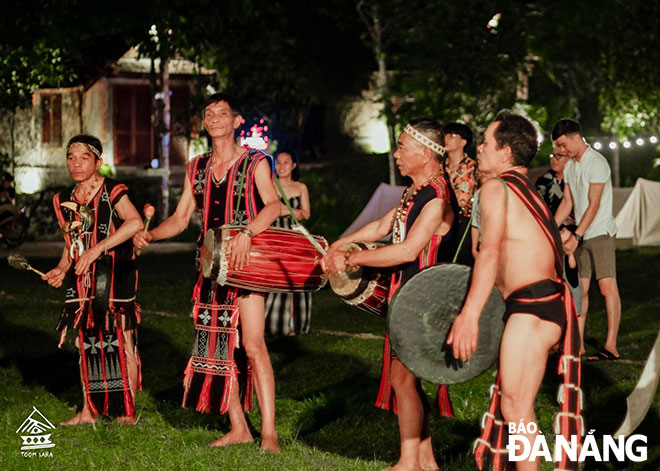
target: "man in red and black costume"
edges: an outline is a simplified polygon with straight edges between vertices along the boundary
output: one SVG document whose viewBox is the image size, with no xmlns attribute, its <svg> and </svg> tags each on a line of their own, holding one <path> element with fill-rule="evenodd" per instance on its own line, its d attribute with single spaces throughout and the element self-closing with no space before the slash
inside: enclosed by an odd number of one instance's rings
<svg viewBox="0 0 660 471">
<path fill-rule="evenodd" d="M 62 345 L 68 328 L 77 329 L 76 343 L 80 356 L 80 371 L 84 397 L 83 411 L 61 425 L 73 425 L 95 422 L 99 414 L 116 416 L 119 422 L 132 424 L 136 421 L 134 403 L 136 391 L 140 388 L 140 365 L 136 342 L 136 332 L 140 317 L 140 308 L 136 302 L 137 272 L 131 237 L 142 228 L 140 216 L 128 197 L 128 188 L 123 184 L 97 174 L 101 164 L 102 145 L 98 138 L 87 135 L 79 135 L 72 138 L 67 145 L 67 167 L 76 185 L 56 194 L 53 199 L 54 210 L 66 243 L 59 264 L 42 277 L 51 285 L 57 287 L 66 285 L 65 305 L 57 328 L 61 333 L 60 346 Z"/>
<path fill-rule="evenodd" d="M 579 350 L 580 342 L 576 315 L 570 292 L 563 278 L 563 256 L 561 240 L 552 214 L 527 177 L 527 167 L 537 153 L 537 133 L 532 123 L 525 118 L 503 110 L 487 128 L 483 142 L 478 148 L 477 156 L 480 170 L 498 176 L 483 183 L 480 194 L 481 222 L 481 247 L 475 263 L 471 284 L 463 307 L 456 319 L 447 340 L 452 345 L 454 356 L 464 361 L 470 358 L 477 348 L 479 317 L 493 286 L 497 286 L 506 302 L 505 326 L 500 347 L 498 379 L 492 390 L 491 404 L 485 418 L 481 437 L 477 442 L 475 456 L 480 470 L 490 460 L 495 470 L 512 468 L 508 461 L 508 423 L 525 424 L 526 436 L 532 446 L 536 435 L 528 425 L 535 422 L 534 404 L 544 373 L 549 351 L 559 343 L 562 351 L 558 371 L 564 377 L 558 398 L 561 410 L 555 417 L 555 429 L 569 441 L 572 435 L 580 436 L 584 426 L 581 414 L 580 367 Z M 536 461 L 517 461 L 517 470 L 539 470 L 540 464 L 538 457 Z M 577 469 L 577 463 L 568 461 L 564 453 L 556 469 Z"/>
<path fill-rule="evenodd" d="M 195 331 L 192 355 L 185 372 L 183 405 L 204 412 L 228 413 L 232 430 L 209 445 L 219 446 L 253 441 L 243 411 L 251 408 L 253 377 L 262 417 L 262 450 L 276 452 L 280 451 L 275 424 L 274 377 L 264 338 L 264 294 L 219 285 L 213 280 L 204 278 L 200 272 L 193 294 Z M 279 214 L 280 208 L 268 156 L 260 151 L 236 145 L 235 130 L 240 126 L 242 118 L 232 97 L 224 93 L 217 93 L 208 98 L 204 111 L 203 124 L 213 141 L 213 152 L 196 157 L 189 162 L 182 195 L 174 214 L 146 234 L 139 233 L 134 238 L 137 248 L 143 247 L 152 241 L 166 239 L 179 234 L 186 228 L 194 211 L 198 212 L 202 221 L 202 232 L 199 239 L 200 248 L 207 230 L 227 224 L 241 224 L 244 228 L 228 242 L 229 264 L 239 270 L 248 265 L 252 236 L 268 229 Z"/>
<path fill-rule="evenodd" d="M 442 133 L 441 127 L 431 119 L 418 119 L 410 121 L 399 138 L 398 147 L 394 155 L 401 174 L 412 178 L 412 184 L 405 190 L 400 204 L 381 219 L 373 222 L 356 232 L 333 243 L 323 263 L 330 272 L 346 271 L 356 266 L 397 267 L 391 279 L 390 300 L 398 289 L 424 268 L 443 261 L 451 261 L 456 249 L 456 214 L 458 206 L 451 186 L 445 178 L 440 159 L 445 149 L 439 144 Z M 381 383 L 376 406 L 397 413 L 401 439 L 401 455 L 397 464 L 389 469 L 399 471 L 415 471 L 438 468 L 433 452 L 429 427 L 429 405 L 419 379 L 400 362 L 391 350 L 389 340 L 386 335 Z M 375 250 L 348 252 L 340 250 L 345 244 L 356 241 L 376 242 L 391 234 L 393 243 Z M 447 387 L 439 386 L 438 402 L 442 416 L 452 416 Z"/>
</svg>

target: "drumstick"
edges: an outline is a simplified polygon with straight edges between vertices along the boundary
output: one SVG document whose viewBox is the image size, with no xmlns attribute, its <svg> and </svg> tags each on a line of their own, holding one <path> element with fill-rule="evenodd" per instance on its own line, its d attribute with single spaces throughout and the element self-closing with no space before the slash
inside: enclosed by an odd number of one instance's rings
<svg viewBox="0 0 660 471">
<path fill-rule="evenodd" d="M 45 277 L 44 273 L 32 267 L 25 258 L 21 254 L 11 253 L 7 258 L 9 264 L 14 268 L 21 270 L 29 270 L 34 272 L 40 275 Z"/>
<path fill-rule="evenodd" d="M 145 217 L 144 224 L 143 234 L 147 234 L 151 220 L 155 213 L 155 209 L 152 205 L 147 203 L 143 208 L 143 213 Z M 136 255 L 141 255 L 141 249 L 136 249 Z"/>
</svg>

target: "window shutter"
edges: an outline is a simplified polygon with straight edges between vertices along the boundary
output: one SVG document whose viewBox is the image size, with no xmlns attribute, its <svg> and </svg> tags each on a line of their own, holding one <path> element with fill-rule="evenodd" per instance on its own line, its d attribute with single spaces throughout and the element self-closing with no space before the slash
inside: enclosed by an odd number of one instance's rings
<svg viewBox="0 0 660 471">
<path fill-rule="evenodd" d="M 42 124 L 42 142 L 48 144 L 61 145 L 62 141 L 62 98 L 61 94 L 43 94 L 41 98 Z"/>
<path fill-rule="evenodd" d="M 51 97 L 48 95 L 42 95 L 41 98 L 42 124 L 42 143 L 51 143 L 51 116 L 50 112 L 51 106 Z"/>
<path fill-rule="evenodd" d="M 52 103 L 51 126 L 52 131 L 51 136 L 51 141 L 53 144 L 60 145 L 62 144 L 62 94 L 57 94 L 52 96 Z"/>
</svg>

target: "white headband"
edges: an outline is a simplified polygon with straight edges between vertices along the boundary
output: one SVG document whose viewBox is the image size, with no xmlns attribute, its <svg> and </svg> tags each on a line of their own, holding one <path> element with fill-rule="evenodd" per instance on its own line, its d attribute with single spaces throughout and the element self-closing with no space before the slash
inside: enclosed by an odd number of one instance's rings
<svg viewBox="0 0 660 471">
<path fill-rule="evenodd" d="M 407 124 L 403 131 L 407 133 L 414 139 L 426 147 L 442 156 L 446 151 L 444 147 L 424 135 L 409 124 Z"/>
<path fill-rule="evenodd" d="M 100 158 L 101 154 L 97 148 L 89 144 L 83 142 L 77 141 L 67 147 L 67 156 L 69 153 L 70 149 L 74 147 L 75 146 L 81 146 L 93 153 L 96 157 Z"/>
</svg>

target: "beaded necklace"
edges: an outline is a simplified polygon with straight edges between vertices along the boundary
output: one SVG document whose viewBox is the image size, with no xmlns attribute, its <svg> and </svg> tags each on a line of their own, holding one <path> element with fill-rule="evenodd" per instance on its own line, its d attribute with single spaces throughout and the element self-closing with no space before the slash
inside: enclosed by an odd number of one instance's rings
<svg viewBox="0 0 660 471">
<path fill-rule="evenodd" d="M 92 195 L 96 192 L 97 188 L 96 187 L 99 180 L 99 176 L 97 174 L 88 191 L 86 195 L 82 198 L 77 198 L 76 193 L 81 183 L 77 183 L 72 191 L 71 195 L 72 199 L 78 199 L 82 205 L 86 205 L 90 200 Z"/>
<path fill-rule="evenodd" d="M 402 242 L 405 237 L 405 222 L 407 218 L 409 210 L 413 203 L 413 200 L 419 191 L 433 182 L 437 182 L 443 175 L 443 171 L 441 170 L 433 175 L 421 185 L 415 189 L 413 185 L 407 187 L 399 204 L 396 209 L 395 218 L 393 229 L 393 242 L 396 243 Z"/>
</svg>

